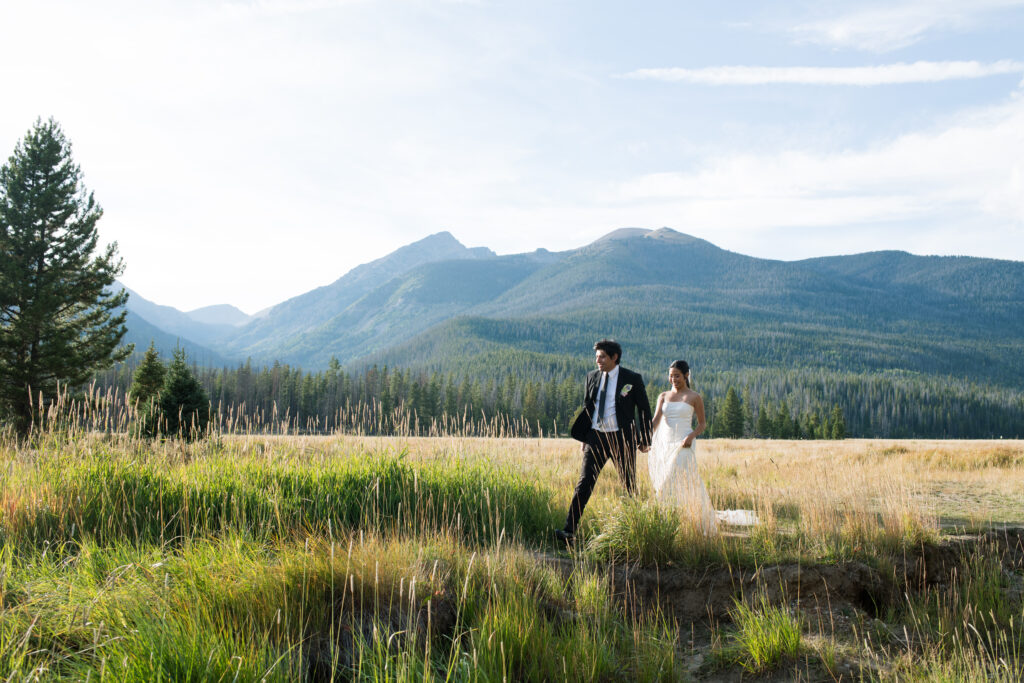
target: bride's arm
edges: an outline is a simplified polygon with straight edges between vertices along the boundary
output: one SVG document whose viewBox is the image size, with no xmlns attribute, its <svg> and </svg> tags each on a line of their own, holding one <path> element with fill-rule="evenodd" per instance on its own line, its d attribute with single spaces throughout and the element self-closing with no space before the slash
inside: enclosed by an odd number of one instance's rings
<svg viewBox="0 0 1024 683">
<path fill-rule="evenodd" d="M 651 434 L 653 435 L 662 417 L 662 409 L 664 398 L 664 393 L 659 395 L 654 416 L 651 423 Z"/>
<path fill-rule="evenodd" d="M 684 440 L 683 445 L 684 449 L 690 447 L 696 437 L 703 433 L 706 427 L 706 419 L 703 401 L 698 393 L 693 404 L 694 410 L 697 420 L 697 426 Z"/>
</svg>

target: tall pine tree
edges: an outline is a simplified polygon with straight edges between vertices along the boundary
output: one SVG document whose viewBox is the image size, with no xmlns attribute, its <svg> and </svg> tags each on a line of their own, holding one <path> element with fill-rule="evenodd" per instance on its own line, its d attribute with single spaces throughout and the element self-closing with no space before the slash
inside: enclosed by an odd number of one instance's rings
<svg viewBox="0 0 1024 683">
<path fill-rule="evenodd" d="M 81 184 L 81 171 L 71 158 L 71 146 L 55 120 L 37 122 L 17 145 L 12 156 L 0 170 L 0 411 L 8 416 L 18 434 L 26 434 L 33 422 L 33 399 L 41 395 L 44 402 L 52 401 L 60 384 L 74 386 L 84 384 L 95 372 L 129 356 L 131 348 L 118 347 L 124 334 L 126 292 L 112 286 L 124 267 L 114 243 L 97 253 L 98 237 L 96 225 L 103 211 Z"/>
</svg>

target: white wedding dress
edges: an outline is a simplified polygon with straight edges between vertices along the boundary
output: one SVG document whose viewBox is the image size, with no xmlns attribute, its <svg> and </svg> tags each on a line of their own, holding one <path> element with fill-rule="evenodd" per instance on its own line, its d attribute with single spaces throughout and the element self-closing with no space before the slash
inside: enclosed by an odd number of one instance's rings
<svg viewBox="0 0 1024 683">
<path fill-rule="evenodd" d="M 717 522 L 733 525 L 752 525 L 757 523 L 756 513 L 744 510 L 715 511 L 705 486 L 699 474 L 693 445 L 685 449 L 681 444 L 692 431 L 693 407 L 684 401 L 665 401 L 662 405 L 662 419 L 653 436 L 648 458 L 650 476 L 656 499 L 659 503 L 679 509 L 696 521 L 706 534 L 715 531 Z"/>
</svg>

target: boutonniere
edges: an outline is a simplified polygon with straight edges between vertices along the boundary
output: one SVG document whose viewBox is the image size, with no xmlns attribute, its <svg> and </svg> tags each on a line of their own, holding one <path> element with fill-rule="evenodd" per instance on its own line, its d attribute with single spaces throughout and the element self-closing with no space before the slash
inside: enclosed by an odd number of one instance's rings
<svg viewBox="0 0 1024 683">
<path fill-rule="evenodd" d="M 620 394 L 623 398 L 624 397 L 629 393 L 632 388 L 633 385 L 629 384 L 627 384 L 621 389 Z"/>
</svg>

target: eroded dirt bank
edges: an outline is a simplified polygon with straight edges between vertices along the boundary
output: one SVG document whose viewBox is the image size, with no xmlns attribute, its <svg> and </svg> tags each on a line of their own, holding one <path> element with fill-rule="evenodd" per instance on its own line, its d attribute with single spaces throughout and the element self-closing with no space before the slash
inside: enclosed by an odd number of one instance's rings
<svg viewBox="0 0 1024 683">
<path fill-rule="evenodd" d="M 611 569 L 614 588 L 627 604 L 638 609 L 657 604 L 681 623 L 726 618 L 736 599 L 762 592 L 772 604 L 784 603 L 807 609 L 855 608 L 873 617 L 901 600 L 905 593 L 943 586 L 965 571 L 972 558 L 979 551 L 990 557 L 998 558 L 1010 589 L 1007 599 L 1020 601 L 1024 579 L 1024 528 L 1007 528 L 976 535 L 951 537 L 936 545 L 922 545 L 907 550 L 901 557 L 892 558 L 890 567 L 880 568 L 856 561 L 833 564 L 774 564 L 752 569 L 713 567 L 704 569 L 616 566 Z M 564 562 L 565 570 L 571 570 L 571 564 Z"/>
</svg>

